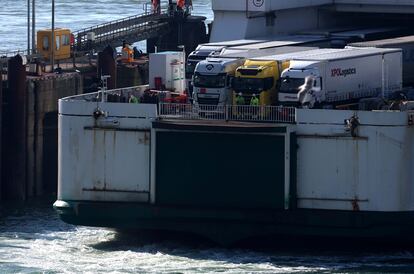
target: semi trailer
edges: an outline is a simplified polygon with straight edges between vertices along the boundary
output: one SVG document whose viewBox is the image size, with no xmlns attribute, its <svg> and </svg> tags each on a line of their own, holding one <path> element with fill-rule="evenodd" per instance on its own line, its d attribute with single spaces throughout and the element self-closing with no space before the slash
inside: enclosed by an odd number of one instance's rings
<svg viewBox="0 0 414 274">
<path fill-rule="evenodd" d="M 309 91 L 312 95 L 314 102 L 334 105 L 346 102 L 354 102 L 361 98 L 373 97 L 380 96 L 385 97 L 394 92 L 402 89 L 402 49 L 358 48 L 348 48 L 344 49 L 338 49 L 336 52 L 316 54 L 311 56 L 292 59 L 289 67 L 282 72 L 280 89 L 278 97 L 279 103 L 287 105 L 291 104 L 295 105 L 299 103 L 298 96 L 299 87 L 304 84 L 307 77 L 313 77 L 313 88 Z"/>
<path fill-rule="evenodd" d="M 404 86 L 414 86 L 414 36 L 402 36 L 404 37 L 399 37 L 391 39 L 386 39 L 355 43 L 348 44 L 348 47 L 367 48 L 367 47 L 380 48 L 398 48 L 402 49 L 403 59 L 403 82 Z"/>
<path fill-rule="evenodd" d="M 232 104 L 233 98 L 233 93 L 232 84 L 236 71 L 239 66 L 243 65 L 246 59 L 256 57 L 269 55 L 270 53 L 277 54 L 288 53 L 306 50 L 312 48 L 302 47 L 277 47 L 279 48 L 269 49 L 246 50 L 236 54 L 212 58 L 208 58 L 198 63 L 195 70 L 193 78 L 193 93 L 192 95 L 193 103 L 198 104 L 227 105 Z"/>
<path fill-rule="evenodd" d="M 272 105 L 277 104 L 278 94 L 278 90 L 280 86 L 280 75 L 282 71 L 288 67 L 291 59 L 295 58 L 312 56 L 313 54 L 330 53 L 337 51 L 337 49 L 317 49 L 302 47 L 304 48 L 299 48 L 295 51 L 290 53 L 280 54 L 250 58 L 245 61 L 243 65 L 237 68 L 232 85 L 233 89 L 236 94 L 233 96 L 235 104 L 236 96 L 243 96 L 244 102 L 249 103 L 253 95 L 259 95 L 259 105 Z"/>
<path fill-rule="evenodd" d="M 191 82 L 196 66 L 199 62 L 204 60 L 208 57 L 231 58 L 252 57 L 276 54 L 271 51 L 276 48 L 292 46 L 326 47 L 330 47 L 330 38 L 316 35 L 283 35 L 285 36 L 269 37 L 263 37 L 248 39 L 244 39 L 232 41 L 227 41 L 214 43 L 210 43 L 199 45 L 196 50 L 190 53 L 187 59 L 186 66 L 186 79 L 189 89 L 190 97 L 193 93 L 193 89 Z M 246 52 L 250 52 L 247 55 Z"/>
</svg>

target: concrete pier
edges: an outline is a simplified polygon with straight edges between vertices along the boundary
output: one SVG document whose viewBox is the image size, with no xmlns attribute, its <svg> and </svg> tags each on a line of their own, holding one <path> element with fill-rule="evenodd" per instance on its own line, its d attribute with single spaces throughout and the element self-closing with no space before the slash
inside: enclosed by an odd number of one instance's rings
<svg viewBox="0 0 414 274">
<path fill-rule="evenodd" d="M 82 78 L 80 74 L 76 73 L 65 73 L 56 75 L 48 75 L 44 77 L 34 77 L 28 79 L 27 100 L 28 105 L 27 120 L 27 127 L 28 131 L 27 140 L 28 157 L 27 166 L 27 172 L 28 176 L 27 181 L 27 197 L 32 197 L 55 192 L 57 185 L 57 131 L 58 99 L 65 97 L 82 93 Z"/>
<path fill-rule="evenodd" d="M 39 76 L 35 76 L 28 74 L 20 56 L 10 58 L 8 65 L 8 74 L 1 93 L 6 101 L 1 105 L 6 106 L 0 111 L 2 118 L 1 128 L 2 134 L 2 153 L 0 195 L 0 199 L 9 200 L 24 200 L 33 197 L 56 192 L 57 182 L 57 129 L 58 99 L 68 96 L 83 93 L 82 75 L 75 72 L 58 74 L 50 73 Z"/>
</svg>

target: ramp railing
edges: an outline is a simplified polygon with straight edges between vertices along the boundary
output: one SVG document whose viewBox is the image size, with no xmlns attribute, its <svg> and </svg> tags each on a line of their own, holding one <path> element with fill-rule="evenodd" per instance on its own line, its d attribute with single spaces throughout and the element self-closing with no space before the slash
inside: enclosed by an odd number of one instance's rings
<svg viewBox="0 0 414 274">
<path fill-rule="evenodd" d="M 167 12 L 163 11 L 160 13 L 156 13 L 145 11 L 146 12 L 136 15 L 127 17 L 86 28 L 73 32 L 74 38 L 74 48 L 79 51 L 84 50 L 88 50 L 95 47 L 100 44 L 113 44 L 115 41 L 116 46 L 120 45 L 123 39 L 129 38 L 128 36 L 140 34 L 137 41 L 142 39 L 143 40 L 148 39 L 148 34 L 153 37 L 157 31 L 167 27 L 168 23 L 164 22 L 160 22 L 160 19 L 167 17 Z"/>
<path fill-rule="evenodd" d="M 210 105 L 199 105 L 172 103 L 159 103 L 159 117 L 162 119 L 198 120 L 211 120 L 234 121 L 257 122 L 292 123 L 296 123 L 296 110 L 294 107 L 274 106 L 260 106 L 238 105 L 228 105 L 224 106 Z"/>
</svg>

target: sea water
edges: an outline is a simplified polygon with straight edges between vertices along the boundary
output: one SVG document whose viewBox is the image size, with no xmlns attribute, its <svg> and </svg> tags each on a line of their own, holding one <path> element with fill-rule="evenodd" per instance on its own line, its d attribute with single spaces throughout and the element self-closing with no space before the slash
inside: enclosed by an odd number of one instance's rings
<svg viewBox="0 0 414 274">
<path fill-rule="evenodd" d="M 240 248 L 223 248 L 201 241 L 170 237 L 166 239 L 143 234 L 125 235 L 109 229 L 74 226 L 63 223 L 52 209 L 53 200 L 20 205 L 0 205 L 0 273 L 236 273 L 397 273 L 414 273 L 414 251 L 406 248 L 386 249 L 382 246 L 367 250 L 351 249 L 343 250 L 333 243 L 332 247 L 321 249 L 316 245 L 291 248 L 287 246 L 262 249 Z M 140 13 L 145 10 L 144 1 L 121 0 L 117 1 L 109 0 L 56 0 L 56 27 L 63 27 L 75 30 Z M 25 0 L 0 0 L 0 52 L 27 48 L 27 9 Z M 36 0 L 36 29 L 50 28 L 51 0 Z M 206 16 L 209 21 L 213 20 L 210 0 L 193 0 L 194 7 L 193 14 Z M 140 43 L 141 48 L 145 48 L 145 43 Z"/>
</svg>

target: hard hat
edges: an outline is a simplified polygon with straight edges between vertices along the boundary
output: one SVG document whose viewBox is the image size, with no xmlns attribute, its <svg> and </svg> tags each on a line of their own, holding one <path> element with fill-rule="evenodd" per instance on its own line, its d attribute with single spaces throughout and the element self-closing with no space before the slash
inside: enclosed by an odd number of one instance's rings
<svg viewBox="0 0 414 274">
<path fill-rule="evenodd" d="M 237 94 L 240 96 L 242 96 L 242 93 L 240 92 Z"/>
<path fill-rule="evenodd" d="M 256 95 L 254 92 L 252 96 L 255 97 Z"/>
</svg>

